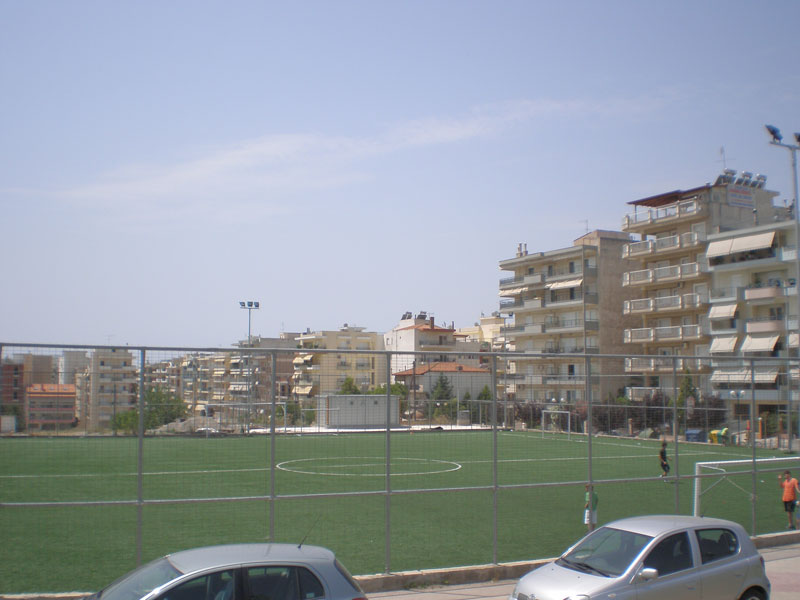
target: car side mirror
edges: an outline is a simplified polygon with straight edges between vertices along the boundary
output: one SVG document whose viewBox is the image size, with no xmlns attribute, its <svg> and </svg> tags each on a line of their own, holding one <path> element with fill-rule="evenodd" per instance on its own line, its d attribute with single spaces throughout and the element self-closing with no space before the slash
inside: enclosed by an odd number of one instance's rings
<svg viewBox="0 0 800 600">
<path fill-rule="evenodd" d="M 659 574 L 657 569 L 649 567 L 644 567 L 638 572 L 637 580 L 644 582 L 653 580 L 657 578 Z"/>
</svg>

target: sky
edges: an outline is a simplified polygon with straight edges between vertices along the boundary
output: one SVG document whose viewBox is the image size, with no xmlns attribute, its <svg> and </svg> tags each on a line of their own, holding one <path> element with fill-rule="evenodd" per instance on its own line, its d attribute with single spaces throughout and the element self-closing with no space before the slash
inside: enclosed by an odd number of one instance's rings
<svg viewBox="0 0 800 600">
<path fill-rule="evenodd" d="M 764 174 L 781 201 L 793 197 L 790 152 L 771 146 L 763 124 L 778 125 L 788 142 L 800 128 L 799 1 L 783 1 L 436 1 L 172 1 L 0 0 L 0 253 L 0 342 L 226 347 L 248 336 L 248 311 L 240 310 L 240 300 L 258 300 L 261 308 L 249 314 L 251 334 L 275 338 L 282 332 L 336 330 L 346 323 L 381 332 L 392 329 L 405 311 L 428 311 L 438 322 L 465 328 L 498 309 L 499 261 L 513 257 L 520 242 L 532 252 L 566 248 L 589 229 L 619 230 L 631 200 L 712 182 L 724 167 Z"/>
</svg>

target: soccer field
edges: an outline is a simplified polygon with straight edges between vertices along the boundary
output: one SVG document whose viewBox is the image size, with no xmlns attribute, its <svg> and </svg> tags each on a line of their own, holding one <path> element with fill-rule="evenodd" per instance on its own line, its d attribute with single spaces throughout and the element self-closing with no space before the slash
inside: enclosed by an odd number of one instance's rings
<svg viewBox="0 0 800 600">
<path fill-rule="evenodd" d="M 587 437 L 504 431 L 459 432 L 378 433 L 278 435 L 274 442 L 267 436 L 205 438 L 157 437 L 144 439 L 139 480 L 139 440 L 125 437 L 0 439 L 0 523 L 4 536 L 0 556 L 6 575 L 0 582 L 0 593 L 92 591 L 135 566 L 139 522 L 143 560 L 183 548 L 218 543 L 268 541 L 272 519 L 275 541 L 308 543 L 331 547 L 354 574 L 379 573 L 388 568 L 393 571 L 493 563 L 496 525 L 498 562 L 554 556 L 586 531 L 582 522 L 583 486 L 589 475 Z M 659 480 L 658 441 L 608 437 L 592 438 L 592 479 L 598 482 L 600 523 L 634 514 L 665 513 L 692 512 L 693 480 L 667 481 Z M 732 476 L 710 487 L 703 501 L 705 514 L 738 520 L 750 530 L 752 475 Z M 751 458 L 753 449 L 681 443 L 676 464 L 673 444 L 669 444 L 673 475 L 693 476 L 695 462 Z M 774 472 L 757 478 L 758 532 L 780 530 L 785 522 Z M 759 450 L 759 457 L 781 456 L 780 452 Z"/>
</svg>

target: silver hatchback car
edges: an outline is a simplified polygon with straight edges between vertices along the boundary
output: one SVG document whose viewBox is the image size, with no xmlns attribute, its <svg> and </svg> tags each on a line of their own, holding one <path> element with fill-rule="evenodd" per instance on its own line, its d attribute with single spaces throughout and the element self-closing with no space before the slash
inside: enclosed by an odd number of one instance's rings
<svg viewBox="0 0 800 600">
<path fill-rule="evenodd" d="M 213 546 L 176 552 L 146 564 L 124 576 L 89 598 L 96 600 L 245 600 L 366 600 L 363 591 L 330 550 L 315 546 L 264 543 Z"/>
<path fill-rule="evenodd" d="M 606 598 L 617 600 L 737 600 L 768 600 L 770 584 L 765 572 L 764 562 L 746 532 L 739 524 L 727 520 L 699 517 L 661 515 L 633 517 L 615 521 L 595 530 L 570 548 L 556 560 L 528 573 L 519 580 L 509 600 L 584 600 Z"/>
</svg>

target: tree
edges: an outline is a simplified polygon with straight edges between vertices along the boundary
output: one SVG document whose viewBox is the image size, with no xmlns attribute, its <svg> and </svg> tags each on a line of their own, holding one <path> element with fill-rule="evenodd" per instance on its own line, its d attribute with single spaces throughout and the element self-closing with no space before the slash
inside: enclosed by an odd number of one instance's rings
<svg viewBox="0 0 800 600">
<path fill-rule="evenodd" d="M 393 383 L 390 387 L 390 394 L 399 397 L 403 400 L 407 399 L 409 391 L 406 385 L 401 383 Z M 386 385 L 383 384 L 365 393 L 372 395 L 386 395 Z"/>
<path fill-rule="evenodd" d="M 345 395 L 356 395 L 363 393 L 355 383 L 352 377 L 346 377 L 340 388 L 339 393 Z"/>
<path fill-rule="evenodd" d="M 144 416 L 144 426 L 146 430 L 155 428 L 174 421 L 186 415 L 186 407 L 182 400 L 175 395 L 159 387 L 147 389 L 144 398 L 145 411 Z M 112 422 L 112 427 L 117 430 L 121 430 L 131 434 L 137 434 L 139 425 L 139 410 L 137 405 L 130 410 L 117 413 Z"/>
<path fill-rule="evenodd" d="M 438 400 L 443 400 L 447 401 L 453 398 L 453 391 L 452 386 L 448 378 L 443 374 L 440 375 L 432 391 L 431 399 Z"/>
</svg>

